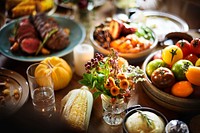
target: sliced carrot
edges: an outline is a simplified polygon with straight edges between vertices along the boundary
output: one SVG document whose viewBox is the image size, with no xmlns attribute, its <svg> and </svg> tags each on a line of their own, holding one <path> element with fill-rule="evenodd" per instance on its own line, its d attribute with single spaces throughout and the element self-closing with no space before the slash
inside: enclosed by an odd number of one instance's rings
<svg viewBox="0 0 200 133">
<path fill-rule="evenodd" d="M 122 42 L 121 40 L 115 40 L 110 43 L 110 47 L 115 48 L 113 49 L 118 49 L 118 48 Z"/>
<path fill-rule="evenodd" d="M 176 96 L 181 97 L 187 97 L 192 94 L 192 93 L 194 89 L 192 88 L 192 84 L 188 81 L 180 81 L 176 83 L 172 86 L 171 93 Z"/>
</svg>

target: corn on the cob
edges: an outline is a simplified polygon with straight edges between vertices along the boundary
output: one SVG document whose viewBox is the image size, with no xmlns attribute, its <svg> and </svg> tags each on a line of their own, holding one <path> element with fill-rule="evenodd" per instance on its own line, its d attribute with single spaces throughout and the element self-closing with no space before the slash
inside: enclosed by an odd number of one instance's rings
<svg viewBox="0 0 200 133">
<path fill-rule="evenodd" d="M 77 130 L 83 131 L 87 131 L 87 130 L 89 123 L 91 113 L 93 102 L 93 97 L 91 93 L 86 86 L 84 86 L 79 89 L 75 89 L 69 92 L 61 101 L 62 111 L 62 115 L 68 124 L 73 128 Z"/>
<path fill-rule="evenodd" d="M 49 10 L 54 7 L 54 1 L 52 0 L 21 0 L 12 10 L 12 16 L 13 18 L 22 16 L 27 15 L 33 14 L 37 12 L 44 12 Z"/>
<path fill-rule="evenodd" d="M 54 1 L 52 0 L 35 0 L 37 5 L 37 10 L 38 8 L 39 12 L 44 12 L 51 9 L 54 5 Z"/>
</svg>

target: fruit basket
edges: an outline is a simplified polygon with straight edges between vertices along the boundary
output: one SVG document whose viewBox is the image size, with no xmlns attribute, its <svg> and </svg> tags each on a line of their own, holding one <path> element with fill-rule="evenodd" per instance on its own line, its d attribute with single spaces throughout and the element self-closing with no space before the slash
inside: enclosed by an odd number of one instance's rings
<svg viewBox="0 0 200 133">
<path fill-rule="evenodd" d="M 175 96 L 164 91 L 155 86 L 150 79 L 147 74 L 146 69 L 148 63 L 152 60 L 154 56 L 158 51 L 155 51 L 155 52 L 149 55 L 145 60 L 142 66 L 142 69 L 145 73 L 146 82 L 143 82 L 142 85 L 144 90 L 148 96 L 158 104 L 164 107 L 174 111 L 181 112 L 199 112 L 200 110 L 200 99 L 194 98 L 184 98 Z"/>
<path fill-rule="evenodd" d="M 112 48 L 116 49 L 121 57 L 125 58 L 131 64 L 141 63 L 150 53 L 154 50 L 158 43 L 158 40 L 156 34 L 150 28 L 146 26 L 141 24 L 121 22 L 121 21 L 113 19 L 109 20 L 108 20 L 92 29 L 90 33 L 90 39 L 96 51 L 101 53 L 105 55 L 107 55 L 110 53 L 109 49 Z M 146 44 L 147 40 L 148 41 L 152 43 L 147 45 Z M 138 40 L 140 40 L 145 41 L 141 43 Z M 127 44 L 131 41 L 131 45 Z M 134 42 L 136 39 L 137 41 L 138 42 Z"/>
</svg>

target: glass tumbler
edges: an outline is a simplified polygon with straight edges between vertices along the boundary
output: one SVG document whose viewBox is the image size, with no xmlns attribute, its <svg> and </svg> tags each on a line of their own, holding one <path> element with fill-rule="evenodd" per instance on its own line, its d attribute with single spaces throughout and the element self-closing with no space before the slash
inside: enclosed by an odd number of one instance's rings
<svg viewBox="0 0 200 133">
<path fill-rule="evenodd" d="M 34 63 L 28 67 L 26 72 L 27 74 L 28 81 L 33 105 L 35 110 L 38 112 L 39 112 L 44 116 L 50 117 L 56 112 L 55 99 L 53 84 L 52 78 L 51 75 L 52 70 L 50 66 L 48 64 L 40 63 Z"/>
</svg>

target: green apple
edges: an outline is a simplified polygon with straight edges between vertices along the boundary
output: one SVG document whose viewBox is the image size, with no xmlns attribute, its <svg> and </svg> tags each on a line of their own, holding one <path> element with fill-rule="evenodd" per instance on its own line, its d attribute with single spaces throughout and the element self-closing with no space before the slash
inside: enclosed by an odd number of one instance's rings
<svg viewBox="0 0 200 133">
<path fill-rule="evenodd" d="M 149 77 L 150 77 L 153 72 L 153 71 L 162 66 L 163 67 L 167 66 L 167 64 L 161 59 L 155 59 L 151 61 L 147 64 L 146 68 L 146 72 Z"/>
</svg>

